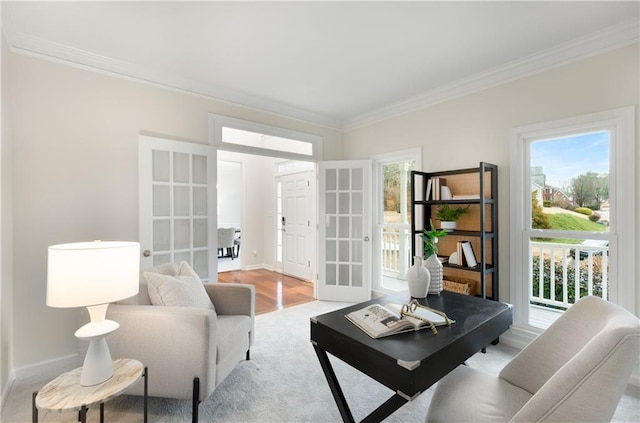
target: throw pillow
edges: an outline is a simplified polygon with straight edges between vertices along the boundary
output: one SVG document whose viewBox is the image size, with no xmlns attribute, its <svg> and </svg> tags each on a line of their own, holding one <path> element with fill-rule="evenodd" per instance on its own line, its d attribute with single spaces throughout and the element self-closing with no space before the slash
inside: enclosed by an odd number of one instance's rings
<svg viewBox="0 0 640 423">
<path fill-rule="evenodd" d="M 147 288 L 152 305 L 192 307 L 209 309 L 215 311 L 214 306 L 205 290 L 203 283 L 195 272 L 186 262 L 181 262 L 176 276 L 150 272 L 144 272 L 147 283 Z"/>
</svg>

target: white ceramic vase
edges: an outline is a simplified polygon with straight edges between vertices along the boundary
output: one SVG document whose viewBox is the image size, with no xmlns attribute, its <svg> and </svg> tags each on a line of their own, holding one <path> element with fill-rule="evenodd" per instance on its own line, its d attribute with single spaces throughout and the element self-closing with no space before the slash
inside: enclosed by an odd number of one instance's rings
<svg viewBox="0 0 640 423">
<path fill-rule="evenodd" d="M 430 277 L 430 283 L 428 293 L 431 294 L 439 295 L 443 288 L 443 267 L 440 261 L 434 253 L 424 261 L 424 267 L 429 271 Z"/>
<path fill-rule="evenodd" d="M 410 267 L 407 274 L 408 284 L 410 295 L 414 298 L 425 298 L 429 292 L 430 278 L 429 270 L 423 266 L 423 262 L 421 256 L 414 256 L 414 265 Z"/>
</svg>

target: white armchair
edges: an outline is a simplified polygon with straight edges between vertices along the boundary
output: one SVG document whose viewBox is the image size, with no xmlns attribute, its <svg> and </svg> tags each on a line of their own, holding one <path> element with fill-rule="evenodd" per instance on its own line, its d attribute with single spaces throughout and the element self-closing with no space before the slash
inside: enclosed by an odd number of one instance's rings
<svg viewBox="0 0 640 423">
<path fill-rule="evenodd" d="M 628 382 L 629 376 L 636 366 L 640 352 L 640 320 L 624 309 L 597 297 L 586 297 L 581 299 L 522 351 L 495 377 L 463 365 L 459 366 L 438 383 L 430 404 L 426 422 L 599 422 L 610 421 Z"/>
<path fill-rule="evenodd" d="M 148 396 L 193 400 L 193 422 L 198 421 L 198 404 L 210 396 L 216 388 L 237 365 L 241 361 L 250 358 L 250 346 L 254 343 L 255 289 L 252 285 L 208 283 L 203 284 L 215 307 L 215 311 L 201 308 L 162 306 L 151 305 L 145 279 L 141 277 L 140 291 L 137 296 L 109 306 L 107 318 L 119 322 L 120 328 L 109 336 L 108 342 L 112 358 L 133 358 L 142 362 L 149 369 Z M 143 395 L 143 386 L 136 386 L 127 392 L 134 395 Z"/>
<path fill-rule="evenodd" d="M 227 252 L 226 256 L 229 256 L 233 259 L 235 255 L 234 252 L 235 242 L 234 244 L 235 232 L 235 228 L 218 228 L 217 243 L 218 241 L 217 247 L 219 256 L 225 256 L 224 252 Z"/>
</svg>

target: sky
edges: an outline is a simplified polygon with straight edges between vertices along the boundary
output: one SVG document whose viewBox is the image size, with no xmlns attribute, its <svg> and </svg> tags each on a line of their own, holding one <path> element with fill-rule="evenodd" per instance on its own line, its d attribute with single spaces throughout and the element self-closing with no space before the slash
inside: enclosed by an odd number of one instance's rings
<svg viewBox="0 0 640 423">
<path fill-rule="evenodd" d="M 569 186 L 572 178 L 590 171 L 600 174 L 609 174 L 609 132 L 605 131 L 563 138 L 559 138 L 535 142 L 531 146 L 531 166 L 543 166 L 543 172 L 546 176 L 546 184 L 554 187 L 565 188 Z"/>
</svg>

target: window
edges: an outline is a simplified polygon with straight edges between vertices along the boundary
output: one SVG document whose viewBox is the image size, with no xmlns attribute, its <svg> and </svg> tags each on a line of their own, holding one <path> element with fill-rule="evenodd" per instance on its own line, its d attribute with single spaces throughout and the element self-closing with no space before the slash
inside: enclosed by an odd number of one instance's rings
<svg viewBox="0 0 640 423">
<path fill-rule="evenodd" d="M 511 179 L 511 300 L 514 304 L 514 327 L 536 332 L 545 328 L 578 299 L 587 295 L 597 295 L 634 311 L 635 290 L 632 278 L 622 278 L 618 275 L 635 275 L 634 258 L 635 209 L 634 194 L 634 143 L 634 108 L 626 108 L 512 129 L 511 134 L 511 165 L 514 172 Z"/>
<path fill-rule="evenodd" d="M 210 114 L 210 129 L 214 145 L 219 149 L 229 151 L 288 159 L 292 160 L 317 161 L 322 159 L 322 138 L 317 136 L 287 129 L 220 115 Z"/>
<path fill-rule="evenodd" d="M 610 232 L 609 197 L 611 132 L 607 130 L 590 133 L 575 134 L 570 136 L 529 142 L 531 194 L 531 209 L 529 245 L 530 254 L 529 325 L 543 329 L 547 327 L 582 296 L 593 295 L 609 300 L 609 245 L 611 241 Z"/>
</svg>

